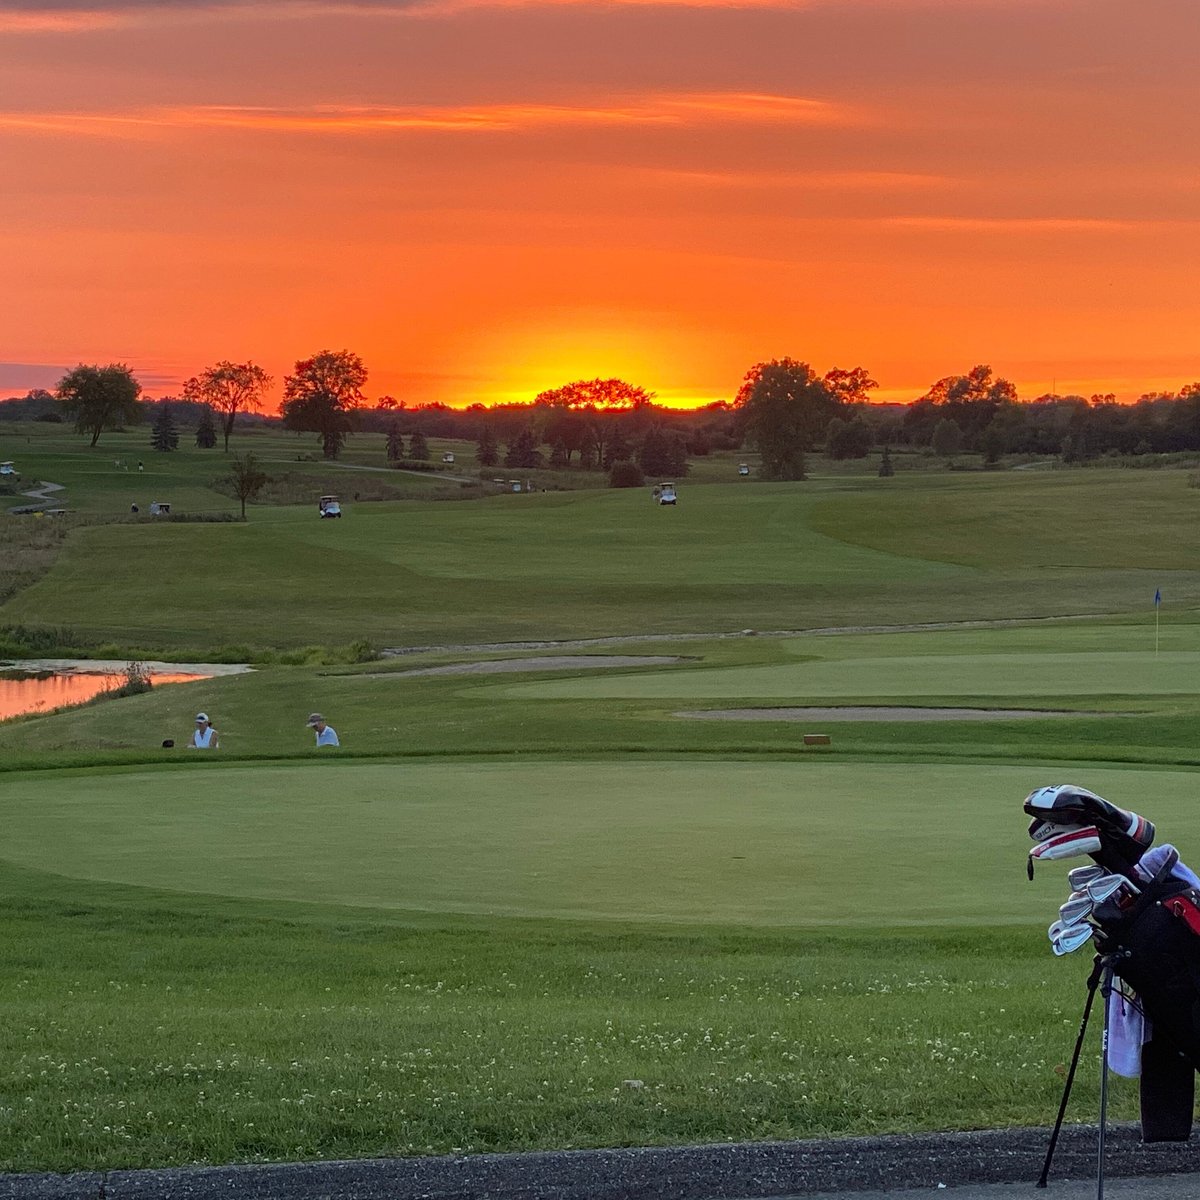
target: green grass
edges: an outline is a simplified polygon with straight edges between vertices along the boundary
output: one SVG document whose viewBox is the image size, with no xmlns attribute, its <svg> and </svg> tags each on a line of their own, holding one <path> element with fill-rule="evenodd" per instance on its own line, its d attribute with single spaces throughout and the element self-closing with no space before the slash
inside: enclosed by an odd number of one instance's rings
<svg viewBox="0 0 1200 1200">
<path fill-rule="evenodd" d="M 9 1170 L 116 1166 L 739 1140 L 874 1130 L 918 1130 L 986 1123 L 1044 1123 L 1055 1104 L 1077 1020 L 1084 962 L 1049 962 L 1043 945 L 1023 932 L 752 933 L 678 932 L 574 923 L 417 923 L 313 911 L 286 918 L 254 907 L 81 885 L 6 869 L 0 872 L 7 968 L 0 977 L 0 1072 L 5 1120 L 0 1164 Z M 1095 1111 L 1094 1071 L 1077 1082 L 1076 1111 Z M 1130 1116 L 1135 1089 L 1114 1081 L 1114 1113 Z"/>
<path fill-rule="evenodd" d="M 1045 913 L 1048 888 L 1013 888 L 1026 851 L 1014 804 L 1035 787 L 1060 779 L 1062 767 L 913 764 L 900 773 L 890 764 L 813 761 L 700 763 L 646 759 L 635 762 L 424 762 L 230 766 L 42 776 L 23 782 L 6 807 L 5 858 L 12 863 L 73 877 L 175 891 L 348 906 L 448 913 L 791 927 L 1033 924 Z M 1087 782 L 1117 803 L 1132 806 L 1153 790 L 1155 819 L 1166 828 L 1183 826 L 1192 808 L 1198 775 L 1187 771 L 1092 770 Z"/>
<path fill-rule="evenodd" d="M 472 657 L 448 652 L 356 667 L 277 667 L 0 725 L 0 1168 L 26 1170 L 704 1141 L 1047 1123 L 1078 1023 L 1086 956 L 1053 960 L 1043 934 L 1067 886 L 1053 865 L 1025 884 L 1023 794 L 1041 783 L 1071 779 L 1147 814 L 1188 859 L 1197 767 L 1197 529 L 1179 473 L 1091 471 L 1017 475 L 833 476 L 801 485 L 687 487 L 677 511 L 653 510 L 644 495 L 598 491 L 445 503 L 352 504 L 343 523 L 318 523 L 310 507 L 258 507 L 247 525 L 111 526 L 72 531 L 53 570 L 0 609 L 0 624 L 73 627 L 90 639 L 190 653 L 208 647 L 452 642 L 614 633 L 790 628 L 1109 612 L 1104 620 L 995 628 L 646 642 L 620 651 L 689 655 L 678 667 L 522 677 L 404 677 L 405 667 Z M 834 721 L 829 751 L 804 752 L 796 723 L 689 721 L 678 708 L 828 701 L 1083 709 L 1077 717 L 981 724 Z M 185 738 L 199 708 L 214 714 L 224 749 L 208 758 L 160 745 Z M 320 708 L 343 736 L 341 751 L 316 753 L 304 717 Z M 1074 1112 L 1095 1112 L 1095 1071 L 1079 1078 Z M 1133 1116 L 1136 1086 L 1114 1082 L 1115 1114 Z M 1153 658 L 1153 589 L 1165 592 L 1159 658 Z"/>
<path fill-rule="evenodd" d="M 1023 475 L 837 479 L 794 485 L 696 487 L 678 509 L 653 509 L 642 492 L 598 491 L 498 497 L 466 504 L 360 504 L 341 522 L 319 522 L 310 507 L 261 509 L 248 526 L 112 526 L 75 531 L 53 571 L 0 608 L 0 624 L 71 626 L 93 640 L 166 655 L 232 644 L 253 647 L 345 643 L 362 636 L 385 646 L 749 628 L 770 629 L 1144 611 L 1159 586 L 1176 612 L 1200 601 L 1200 526 L 1190 509 L 1200 494 L 1185 488 L 1181 472 L 1057 472 L 1036 479 L 1040 507 L 1055 519 L 1020 523 L 1021 555 L 995 532 L 1028 510 Z M 948 535 L 946 547 L 928 545 L 931 495 L 963 526 L 980 531 L 969 561 L 953 561 L 965 534 Z M 1094 558 L 1077 547 L 1091 544 L 1098 524 L 1104 553 Z M 845 533 L 836 537 L 836 515 L 844 505 L 849 517 Z M 874 521 L 889 531 L 862 544 Z M 1133 502 L 1149 490 L 1152 503 Z"/>
</svg>

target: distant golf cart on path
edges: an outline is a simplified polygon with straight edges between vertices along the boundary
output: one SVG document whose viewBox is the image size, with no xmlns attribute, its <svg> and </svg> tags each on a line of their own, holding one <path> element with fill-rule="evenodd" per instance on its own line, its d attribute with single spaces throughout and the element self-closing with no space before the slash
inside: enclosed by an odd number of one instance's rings
<svg viewBox="0 0 1200 1200">
<path fill-rule="evenodd" d="M 16 469 L 12 461 L 0 462 L 0 478 L 16 481 L 20 479 L 20 474 Z"/>
<path fill-rule="evenodd" d="M 657 490 L 657 501 L 659 505 L 667 505 L 674 506 L 677 502 L 677 495 L 674 483 L 667 482 L 660 485 Z"/>
<path fill-rule="evenodd" d="M 745 477 L 750 475 L 750 467 L 748 463 L 743 462 L 738 465 L 738 473 L 739 477 Z"/>
<path fill-rule="evenodd" d="M 149 511 L 150 515 L 159 516 L 171 515 L 171 504 L 168 502 L 161 502 L 155 501 L 150 504 Z"/>
<path fill-rule="evenodd" d="M 334 495 L 327 495 L 321 497 L 318 504 L 320 518 L 340 518 L 342 513 L 338 496 Z"/>
</svg>

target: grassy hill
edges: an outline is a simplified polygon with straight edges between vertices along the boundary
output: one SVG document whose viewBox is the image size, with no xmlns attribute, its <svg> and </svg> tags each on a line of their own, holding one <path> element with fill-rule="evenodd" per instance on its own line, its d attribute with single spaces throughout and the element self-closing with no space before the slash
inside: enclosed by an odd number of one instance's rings
<svg viewBox="0 0 1200 1200">
<path fill-rule="evenodd" d="M 685 487 L 678 509 L 660 509 L 641 491 L 591 491 L 497 496 L 471 503 L 348 503 L 342 522 L 321 522 L 310 505 L 258 509 L 246 525 L 117 524 L 72 531 L 52 572 L 0 608 L 0 625 L 71 628 L 83 643 L 108 643 L 159 656 L 368 640 L 391 646 L 761 628 L 776 629 L 1146 611 L 1158 587 L 1177 609 L 1200 601 L 1200 490 L 1187 487 L 1183 472 L 1092 471 L 834 479 L 798 484 Z"/>
</svg>

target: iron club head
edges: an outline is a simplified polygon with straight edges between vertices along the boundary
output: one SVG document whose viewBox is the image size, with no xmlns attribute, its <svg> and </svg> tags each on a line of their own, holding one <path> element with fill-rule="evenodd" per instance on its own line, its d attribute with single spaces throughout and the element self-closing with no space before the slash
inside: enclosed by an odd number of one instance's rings
<svg viewBox="0 0 1200 1200">
<path fill-rule="evenodd" d="M 1092 939 L 1094 931 L 1090 925 L 1084 924 L 1079 924 L 1063 929 L 1057 938 L 1052 941 L 1052 948 L 1056 956 L 1062 956 L 1076 951 Z"/>
<path fill-rule="evenodd" d="M 1095 906 L 1095 902 L 1087 892 L 1073 893 L 1064 904 L 1060 906 L 1059 913 L 1063 924 L 1067 926 L 1074 925 L 1089 915 Z"/>
<path fill-rule="evenodd" d="M 1069 884 L 1074 891 L 1083 891 L 1092 882 L 1105 876 L 1107 872 L 1105 868 L 1099 865 L 1094 865 L 1081 866 L 1073 868 L 1069 871 L 1067 876 Z"/>
<path fill-rule="evenodd" d="M 1115 874 L 1094 881 L 1088 884 L 1085 889 L 1085 893 L 1094 906 L 1098 906 L 1122 890 L 1128 889 L 1136 895 L 1139 891 L 1126 876 Z"/>
</svg>

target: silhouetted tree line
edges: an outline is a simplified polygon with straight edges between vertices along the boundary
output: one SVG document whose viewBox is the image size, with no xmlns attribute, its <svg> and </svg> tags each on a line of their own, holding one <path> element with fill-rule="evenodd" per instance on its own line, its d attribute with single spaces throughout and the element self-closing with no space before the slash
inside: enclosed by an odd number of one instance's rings
<svg viewBox="0 0 1200 1200">
<path fill-rule="evenodd" d="M 429 460 L 429 438 L 474 441 L 481 466 L 611 472 L 616 463 L 634 463 L 648 477 L 683 476 L 689 458 L 753 445 L 768 478 L 804 478 L 806 455 L 820 451 L 834 459 L 862 458 L 878 447 L 927 447 L 946 458 L 965 450 L 994 462 L 1004 455 L 1056 455 L 1068 462 L 1085 462 L 1100 456 L 1200 451 L 1200 382 L 1188 384 L 1177 393 L 1149 393 L 1130 404 L 1117 403 L 1114 395 L 1044 395 L 1022 402 L 1014 385 L 983 365 L 940 379 L 909 404 L 871 404 L 868 395 L 877 385 L 864 368 L 833 369 L 820 376 L 809 364 L 785 357 L 753 365 L 733 399 L 688 411 L 656 405 L 654 393 L 619 379 L 580 380 L 540 393 L 531 404 L 473 405 L 460 410 L 441 403 L 413 405 L 384 395 L 372 404 L 363 395 L 367 374 L 362 359 L 348 351 L 326 351 L 298 363 L 284 381 L 284 402 L 278 418 L 260 413 L 271 377 L 253 363 L 220 362 L 186 382 L 180 396 L 146 399 L 131 371 L 122 364 L 80 366 L 67 373 L 53 392 L 41 389 L 0 402 L 0 421 L 70 421 L 95 444 L 102 431 L 144 421 L 153 427 L 156 446 L 180 428 L 195 430 L 198 447 L 228 446 L 235 420 L 317 434 L 325 457 L 336 457 L 352 431 L 383 433 L 391 462 Z"/>
</svg>

